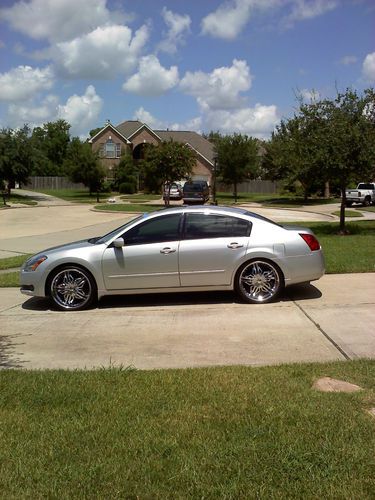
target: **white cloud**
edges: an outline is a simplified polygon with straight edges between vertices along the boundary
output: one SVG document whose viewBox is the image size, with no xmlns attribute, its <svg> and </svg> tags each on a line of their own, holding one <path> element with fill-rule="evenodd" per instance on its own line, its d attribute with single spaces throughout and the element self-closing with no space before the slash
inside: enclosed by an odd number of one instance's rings
<svg viewBox="0 0 375 500">
<path fill-rule="evenodd" d="M 250 89 L 252 77 L 250 73 L 250 69 L 245 61 L 234 59 L 231 67 L 223 67 L 214 69 L 211 73 L 197 72 L 187 72 L 180 83 L 181 89 L 188 94 L 192 95 L 197 98 L 198 102 L 202 108 L 219 109 L 226 109 L 238 107 L 243 104 L 243 99 L 239 94 Z"/>
<path fill-rule="evenodd" d="M 165 52 L 173 54 L 177 51 L 177 46 L 184 43 L 186 34 L 190 32 L 191 19 L 189 15 L 183 15 L 175 13 L 171 11 L 164 7 L 162 11 L 162 15 L 165 22 L 168 28 L 168 31 L 163 41 L 158 45 L 158 49 Z"/>
<path fill-rule="evenodd" d="M 291 13 L 283 19 L 282 23 L 285 27 L 289 28 L 293 26 L 296 22 L 315 18 L 326 13 L 335 9 L 339 4 L 338 0 L 293 0 L 292 5 Z"/>
<path fill-rule="evenodd" d="M 61 72 L 66 76 L 74 78 L 93 78 L 112 79 L 114 75 L 121 73 L 127 73 L 133 70 L 136 65 L 139 55 L 145 44 L 148 38 L 148 27 L 144 25 L 132 35 L 132 30 L 126 26 L 114 25 L 108 25 L 103 27 L 99 27 L 90 33 L 74 39 L 70 41 L 58 43 L 54 49 L 54 57 L 58 66 L 59 72 Z"/>
<path fill-rule="evenodd" d="M 161 129 L 166 128 L 165 123 L 161 121 L 156 118 L 149 112 L 142 107 L 141 107 L 137 110 L 136 110 L 133 116 L 133 120 L 137 120 L 148 125 L 150 128 L 155 129 Z"/>
<path fill-rule="evenodd" d="M 310 89 L 302 89 L 300 92 L 300 94 L 304 101 L 315 102 L 321 98 L 321 96 L 319 92 L 314 89 L 308 90 Z"/>
<path fill-rule="evenodd" d="M 132 92 L 144 96 L 157 96 L 162 94 L 177 85 L 179 78 L 177 66 L 173 66 L 168 69 L 164 68 L 160 63 L 157 57 L 153 55 L 143 57 L 140 61 L 138 73 L 132 76 L 124 83 L 123 88 L 126 91 Z"/>
<path fill-rule="evenodd" d="M 32 128 L 43 125 L 42 124 L 55 119 L 57 115 L 58 103 L 58 97 L 53 95 L 49 95 L 40 102 L 31 101 L 9 105 L 8 109 L 7 120 L 8 124 L 13 128 L 21 127 L 26 123 Z"/>
<path fill-rule="evenodd" d="M 5 101 L 17 101 L 31 99 L 37 92 L 48 90 L 53 86 L 54 80 L 53 72 L 50 66 L 41 69 L 28 66 L 19 66 L 16 68 L 12 68 L 9 72 L 0 74 L 0 100 Z"/>
<path fill-rule="evenodd" d="M 216 10 L 204 17 L 201 24 L 202 28 L 202 33 L 211 36 L 228 40 L 232 40 L 238 37 L 244 28 L 249 22 L 253 13 L 257 12 L 273 10 L 275 11 L 281 7 L 290 8 L 290 13 L 281 20 L 281 25 L 285 28 L 290 28 L 298 21 L 314 18 L 336 8 L 339 4 L 339 0 L 227 0 L 220 5 Z"/>
<path fill-rule="evenodd" d="M 71 126 L 70 133 L 74 136 L 86 137 L 89 130 L 97 125 L 100 111 L 103 103 L 101 98 L 97 95 L 94 87 L 90 84 L 82 96 L 74 95 L 68 98 L 65 104 L 60 104 L 58 96 L 52 95 L 47 95 L 43 100 L 31 99 L 20 104 L 18 103 L 10 104 L 8 108 L 7 119 L 7 126 L 14 128 L 23 126 L 26 122 L 32 128 L 39 126 L 49 121 L 55 121 L 58 119 L 65 119 Z"/>
<path fill-rule="evenodd" d="M 226 2 L 219 6 L 217 10 L 207 15 L 202 21 L 202 30 L 203 34 L 207 34 L 212 36 L 229 40 L 232 40 L 236 38 L 248 22 L 250 18 L 251 2 L 247 0 L 235 0 L 230 2 Z"/>
<path fill-rule="evenodd" d="M 196 117 L 181 123 L 175 123 L 171 124 L 168 128 L 171 130 L 176 131 L 194 131 L 200 133 L 201 133 L 202 129 L 203 120 L 202 117 L 198 116 L 199 117 Z"/>
<path fill-rule="evenodd" d="M 279 120 L 277 108 L 275 105 L 266 106 L 257 103 L 254 108 L 248 107 L 234 111 L 222 110 L 209 111 L 204 118 L 205 126 L 205 130 L 218 130 L 224 133 L 231 134 L 235 132 L 245 134 L 262 139 L 268 137 L 274 129 Z"/>
<path fill-rule="evenodd" d="M 118 22 L 122 20 L 121 15 L 117 12 L 110 12 L 106 7 L 106 0 L 34 0 L 28 1 L 22 0 L 17 2 L 11 7 L 0 9 L 0 19 L 4 19 L 16 30 L 35 39 L 47 39 L 51 41 L 61 41 L 68 40 L 91 31 L 97 27 L 108 22 L 114 21 Z"/>
<path fill-rule="evenodd" d="M 374 83 L 375 81 L 375 52 L 367 54 L 367 55 L 364 60 L 362 68 L 362 72 L 364 80 L 369 83 Z"/>
<path fill-rule="evenodd" d="M 93 126 L 97 124 L 100 111 L 101 111 L 103 102 L 100 96 L 96 94 L 95 86 L 89 85 L 86 90 L 84 95 L 80 96 L 76 95 L 69 97 L 65 105 L 59 105 L 57 111 L 57 117 L 66 120 L 71 126 L 71 134 L 80 136 L 86 133 Z"/>
<path fill-rule="evenodd" d="M 354 64 L 357 62 L 357 58 L 356 56 L 348 55 L 343 57 L 342 57 L 339 62 L 343 65 L 345 66 L 349 65 Z"/>
</svg>

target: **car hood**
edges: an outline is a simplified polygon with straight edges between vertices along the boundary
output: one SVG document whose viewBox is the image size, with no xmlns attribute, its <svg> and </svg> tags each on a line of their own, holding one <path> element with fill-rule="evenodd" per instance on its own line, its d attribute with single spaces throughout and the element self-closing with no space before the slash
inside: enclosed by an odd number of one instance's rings
<svg viewBox="0 0 375 500">
<path fill-rule="evenodd" d="M 38 253 L 42 254 L 47 253 L 52 253 L 56 251 L 80 249 L 86 247 L 92 248 L 94 243 L 90 243 L 90 241 L 95 239 L 91 237 L 89 241 L 88 239 L 81 240 L 69 243 L 48 248 Z"/>
</svg>

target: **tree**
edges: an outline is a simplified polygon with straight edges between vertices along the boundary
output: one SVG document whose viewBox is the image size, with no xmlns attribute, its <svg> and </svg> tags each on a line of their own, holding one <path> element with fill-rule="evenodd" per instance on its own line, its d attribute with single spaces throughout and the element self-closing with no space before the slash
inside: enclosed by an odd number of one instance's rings
<svg viewBox="0 0 375 500">
<path fill-rule="evenodd" d="M 330 178 L 336 180 L 341 189 L 340 228 L 341 234 L 346 232 L 345 224 L 346 190 L 352 182 L 366 181 L 372 179 L 375 173 L 375 94 L 374 89 L 366 89 L 362 95 L 348 88 L 345 93 L 339 93 L 334 101 L 324 100 L 308 111 L 314 116 L 318 113 L 323 116 L 322 125 L 322 155 L 325 159 L 326 165 Z"/>
<path fill-rule="evenodd" d="M 326 172 L 324 172 L 324 161 L 319 153 L 322 129 L 318 119 L 299 114 L 288 120 L 282 120 L 280 124 L 272 135 L 271 140 L 265 144 L 265 154 L 262 161 L 262 166 L 267 176 L 273 180 L 284 180 L 289 185 L 295 184 L 296 180 L 300 183 L 303 189 L 305 200 L 324 183 Z"/>
<path fill-rule="evenodd" d="M 106 173 L 104 167 L 101 165 L 97 156 L 92 150 L 91 145 L 87 143 L 82 143 L 78 137 L 74 137 L 71 141 L 67 150 L 67 156 L 64 165 L 67 172 L 69 172 L 69 176 L 73 182 L 80 182 L 90 189 L 90 196 L 94 191 L 96 194 L 97 202 L 99 202 L 99 192 L 101 191 Z"/>
<path fill-rule="evenodd" d="M 119 164 L 113 169 L 114 180 L 112 184 L 114 189 L 121 192 L 125 192 L 131 194 L 135 193 L 137 191 L 138 177 L 138 172 L 131 155 L 128 153 L 121 157 Z"/>
<path fill-rule="evenodd" d="M 26 183 L 31 172 L 33 164 L 32 155 L 32 149 L 30 139 L 30 128 L 26 125 L 21 129 L 17 130 L 7 129 L 3 129 L 0 138 L 0 184 L 7 184 L 8 194 L 16 182 L 20 183 Z"/>
<path fill-rule="evenodd" d="M 61 119 L 54 122 L 49 122 L 40 127 L 33 128 L 32 139 L 34 162 L 33 175 L 61 175 L 65 174 L 63 167 L 70 139 L 69 133 L 70 125 L 64 120 Z"/>
<path fill-rule="evenodd" d="M 235 202 L 237 202 L 237 185 L 247 179 L 255 178 L 259 171 L 258 148 L 258 143 L 257 139 L 240 134 L 236 134 L 221 137 L 215 136 L 215 147 L 218 159 L 218 173 L 224 183 L 229 185 L 233 185 Z"/>
<path fill-rule="evenodd" d="M 161 187 L 174 181 L 189 177 L 196 161 L 195 153 L 188 145 L 171 140 L 167 142 L 163 142 L 157 146 L 152 145 L 148 145 L 145 151 L 145 158 L 143 162 L 143 169 L 146 187 L 151 191 L 160 191 Z M 169 206 L 169 200 L 167 196 L 166 203 Z"/>
<path fill-rule="evenodd" d="M 340 188 L 342 195 L 340 214 L 340 231 L 345 234 L 345 212 L 346 198 L 345 191 L 352 182 L 365 181 L 373 176 L 375 172 L 375 89 L 366 89 L 361 96 L 355 91 L 347 89 L 345 93 L 338 93 L 334 100 L 326 99 L 306 104 L 301 104 L 297 115 L 287 121 L 282 121 L 266 148 L 267 152 L 264 159 L 264 166 L 273 178 L 299 179 L 304 187 L 306 196 L 313 185 L 329 181 L 336 183 Z"/>
<path fill-rule="evenodd" d="M 90 138 L 92 138 L 96 135 L 101 131 L 103 127 L 98 127 L 94 129 L 91 129 L 89 133 Z"/>
</svg>

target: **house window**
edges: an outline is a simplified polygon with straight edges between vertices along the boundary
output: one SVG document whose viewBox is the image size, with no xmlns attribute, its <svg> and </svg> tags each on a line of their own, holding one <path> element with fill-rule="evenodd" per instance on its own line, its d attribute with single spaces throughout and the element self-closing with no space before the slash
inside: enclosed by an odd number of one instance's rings
<svg viewBox="0 0 375 500">
<path fill-rule="evenodd" d="M 121 155 L 121 144 L 119 143 L 115 143 L 111 140 L 113 139 L 108 139 L 108 140 L 104 145 L 104 156 L 107 158 L 119 158 Z"/>
</svg>

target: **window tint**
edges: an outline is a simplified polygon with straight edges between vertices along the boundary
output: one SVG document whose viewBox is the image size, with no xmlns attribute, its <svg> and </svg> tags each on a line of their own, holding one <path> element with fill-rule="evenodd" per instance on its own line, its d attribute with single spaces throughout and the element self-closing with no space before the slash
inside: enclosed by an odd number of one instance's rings
<svg viewBox="0 0 375 500">
<path fill-rule="evenodd" d="M 179 226 L 181 215 L 179 214 L 172 214 L 149 220 L 134 227 L 123 234 L 125 245 L 130 245 L 147 244 L 168 241 L 180 240 L 179 231 Z"/>
<path fill-rule="evenodd" d="M 217 238 L 222 237 L 241 237 L 250 235 L 251 227 L 251 222 L 238 218 L 225 215 L 201 214 L 186 214 L 185 231 L 185 239 Z"/>
</svg>

